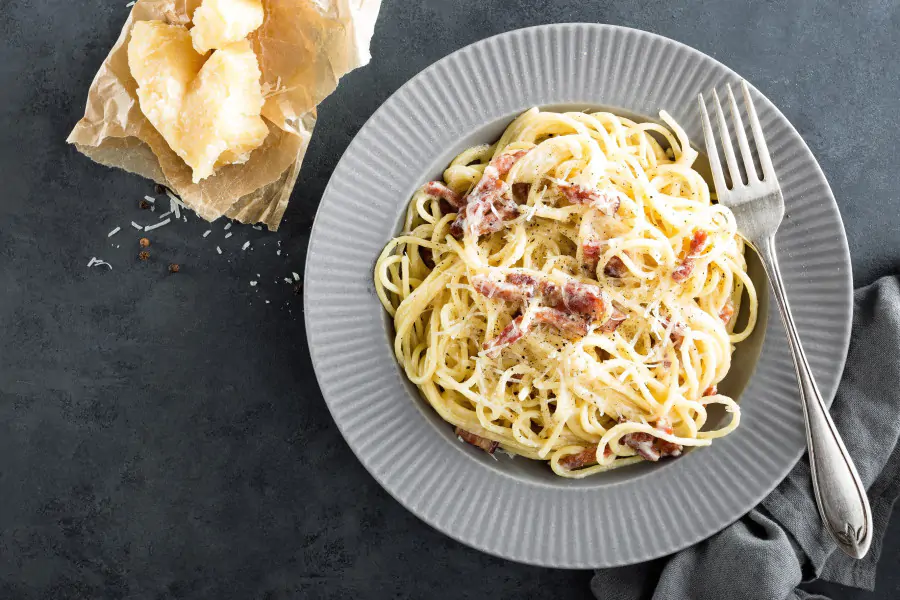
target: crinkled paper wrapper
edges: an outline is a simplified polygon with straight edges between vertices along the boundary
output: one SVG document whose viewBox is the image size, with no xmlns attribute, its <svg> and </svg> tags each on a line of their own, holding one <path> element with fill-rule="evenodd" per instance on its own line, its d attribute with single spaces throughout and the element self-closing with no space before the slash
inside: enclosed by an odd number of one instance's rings
<svg viewBox="0 0 900 600">
<path fill-rule="evenodd" d="M 369 44 L 382 0 L 264 0 L 266 16 L 264 24 L 250 36 L 260 63 L 266 101 L 262 112 L 270 131 L 263 145 L 252 152 L 247 163 L 220 167 L 214 175 L 197 184 L 192 183 L 191 169 L 179 158 L 141 112 L 136 92 L 137 85 L 128 68 L 127 48 L 133 26 L 137 21 L 157 20 L 186 24 L 201 0 L 140 0 L 133 8 L 114 47 L 98 71 L 90 89 L 84 118 L 75 127 L 67 141 L 94 161 L 142 175 L 175 191 L 187 206 L 209 222 L 224 215 L 245 223 L 265 223 L 271 231 L 277 229 L 296 181 L 316 120 L 316 106 L 336 88 L 340 76 L 369 62 Z"/>
</svg>

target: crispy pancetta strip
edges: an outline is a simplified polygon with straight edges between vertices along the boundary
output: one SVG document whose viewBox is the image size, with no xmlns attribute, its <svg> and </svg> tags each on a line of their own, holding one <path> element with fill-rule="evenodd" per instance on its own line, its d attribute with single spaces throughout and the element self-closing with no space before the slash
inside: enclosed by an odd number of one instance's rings
<svg viewBox="0 0 900 600">
<path fill-rule="evenodd" d="M 613 256 L 607 263 L 604 268 L 604 273 L 607 277 L 616 278 L 621 278 L 628 273 L 628 269 L 623 260 L 618 256 Z"/>
<path fill-rule="evenodd" d="M 457 427 L 455 429 L 455 434 L 464 441 L 483 450 L 492 456 L 499 446 L 499 442 L 487 439 L 462 429 L 463 428 Z"/>
<path fill-rule="evenodd" d="M 568 470 L 573 470 L 597 464 L 597 446 L 587 448 L 580 453 L 567 455 L 559 460 L 560 465 Z M 604 451 L 604 456 L 609 456 L 612 452 L 607 445 Z"/>
<path fill-rule="evenodd" d="M 674 271 L 672 275 L 673 280 L 680 283 L 686 280 L 691 274 L 694 268 L 695 261 L 707 244 L 708 236 L 707 232 L 702 230 L 698 230 L 693 233 L 687 256 L 682 260 L 680 264 Z"/>
<path fill-rule="evenodd" d="M 618 193 L 611 189 L 587 188 L 578 184 L 566 183 L 557 183 L 558 187 L 572 204 L 589 205 L 597 209 L 608 216 L 611 216 L 617 212 L 621 202 Z"/>
<path fill-rule="evenodd" d="M 499 231 L 504 228 L 506 223 L 518 216 L 518 206 L 512 196 L 509 184 L 501 179 L 527 151 L 519 150 L 509 153 L 505 153 L 495 157 L 485 169 L 481 178 L 473 189 L 465 198 L 465 206 L 451 226 L 451 234 L 460 239 L 467 230 L 476 239 L 482 235 Z"/>
<path fill-rule="evenodd" d="M 619 326 L 623 322 L 627 319 L 627 315 L 614 306 L 612 314 L 609 319 L 600 326 L 600 331 L 610 333 L 614 332 Z"/>
<path fill-rule="evenodd" d="M 483 350 L 487 351 L 488 355 L 494 357 L 498 355 L 501 349 L 506 347 L 516 342 L 526 334 L 529 328 L 528 324 L 523 325 L 523 316 L 520 315 L 513 320 L 497 337 L 487 341 L 483 345 Z"/>
<path fill-rule="evenodd" d="M 464 207 L 466 203 L 462 196 L 443 183 L 438 181 L 430 181 L 424 185 L 424 192 L 429 195 L 445 200 L 450 205 L 457 210 Z"/>
<path fill-rule="evenodd" d="M 642 432 L 634 432 L 622 436 L 621 442 L 631 448 L 644 459 L 653 462 L 657 462 L 660 458 L 669 456 L 674 457 L 680 456 L 682 452 L 682 446 L 659 438 L 651 434 Z M 654 426 L 663 433 L 672 434 L 673 430 L 668 423 L 661 421 Z"/>
</svg>

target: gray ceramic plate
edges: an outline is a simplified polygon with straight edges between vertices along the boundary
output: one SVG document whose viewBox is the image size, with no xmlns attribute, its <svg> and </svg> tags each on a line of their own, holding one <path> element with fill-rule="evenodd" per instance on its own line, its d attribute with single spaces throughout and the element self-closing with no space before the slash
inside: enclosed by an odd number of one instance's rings
<svg viewBox="0 0 900 600">
<path fill-rule="evenodd" d="M 671 553 L 710 536 L 747 512 L 775 487 L 806 449 L 802 417 L 793 370 L 779 319 L 763 320 L 754 338 L 739 346 L 725 390 L 739 397 L 744 419 L 736 433 L 676 460 L 636 466 L 578 481 L 558 479 L 543 463 L 501 456 L 496 460 L 455 440 L 451 427 L 439 419 L 403 376 L 391 351 L 392 328 L 375 295 L 372 279 L 375 259 L 396 231 L 414 189 L 440 172 L 459 151 L 473 144 L 495 141 L 512 118 L 528 108 L 601 108 L 652 120 L 664 108 L 682 124 L 696 144 L 702 141 L 696 95 L 740 80 L 738 75 L 704 54 L 666 38 L 631 29 L 591 24 L 562 24 L 513 31 L 473 44 L 433 64 L 401 88 L 366 123 L 341 160 L 322 199 L 310 242 L 305 281 L 306 324 L 311 352 L 321 389 L 336 422 L 357 457 L 386 490 L 421 519 L 467 545 L 513 560 L 553 567 L 579 568 L 621 566 Z M 837 206 L 827 183 L 812 154 L 784 116 L 760 93 L 752 91 L 784 193 L 788 213 L 777 238 L 784 278 L 804 344 L 824 398 L 833 398 L 846 355 L 852 311 L 849 253 Z M 765 282 L 756 270 L 754 277 L 765 301 Z"/>
</svg>

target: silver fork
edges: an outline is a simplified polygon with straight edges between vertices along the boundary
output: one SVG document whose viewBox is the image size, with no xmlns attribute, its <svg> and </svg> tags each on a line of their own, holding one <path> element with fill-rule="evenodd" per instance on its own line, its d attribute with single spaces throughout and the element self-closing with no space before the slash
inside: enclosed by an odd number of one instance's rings
<svg viewBox="0 0 900 600">
<path fill-rule="evenodd" d="M 728 95 L 734 131 L 748 182 L 743 182 L 721 104 L 716 91 L 712 92 L 723 149 L 731 184 L 727 186 L 703 95 L 698 95 L 706 146 L 718 200 L 733 211 L 741 233 L 759 254 L 774 294 L 786 332 L 798 380 L 805 421 L 813 488 L 819 512 L 826 529 L 845 553 L 860 559 L 868 552 L 872 533 L 872 515 L 867 496 L 856 469 L 829 414 L 810 369 L 790 310 L 777 260 L 774 237 L 785 213 L 784 201 L 746 81 L 742 82 L 746 112 L 751 128 L 763 176 L 759 177 L 744 127 L 740 110 L 729 84 Z"/>
</svg>

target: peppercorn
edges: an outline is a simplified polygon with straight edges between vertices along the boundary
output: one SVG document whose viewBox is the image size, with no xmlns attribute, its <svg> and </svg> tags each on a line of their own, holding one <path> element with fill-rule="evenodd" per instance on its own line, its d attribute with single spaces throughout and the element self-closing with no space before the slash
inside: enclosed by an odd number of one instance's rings
<svg viewBox="0 0 900 600">
<path fill-rule="evenodd" d="M 140 260 L 145 261 L 149 259 L 150 255 L 151 254 L 147 251 L 143 251 L 139 253 L 138 257 Z"/>
<path fill-rule="evenodd" d="M 150 242 L 148 238 L 141 238 L 139 241 L 139 245 L 144 248 L 148 247 L 150 244 Z"/>
</svg>

